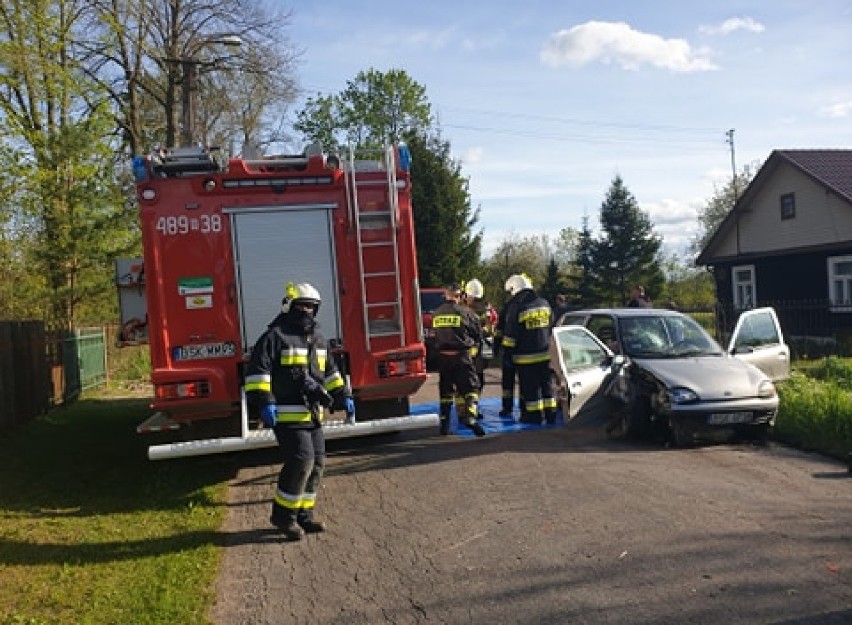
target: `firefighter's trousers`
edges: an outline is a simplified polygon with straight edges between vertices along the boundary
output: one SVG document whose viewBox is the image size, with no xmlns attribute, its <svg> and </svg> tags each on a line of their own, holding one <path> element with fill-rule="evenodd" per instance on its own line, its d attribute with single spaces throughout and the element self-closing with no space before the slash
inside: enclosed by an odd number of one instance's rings
<svg viewBox="0 0 852 625">
<path fill-rule="evenodd" d="M 441 351 L 439 355 L 439 374 L 440 418 L 443 423 L 448 422 L 456 394 L 464 400 L 464 409 L 458 413 L 459 422 L 469 427 L 476 422 L 478 412 L 479 394 L 479 377 L 472 356 L 468 350 L 456 351 Z"/>
<path fill-rule="evenodd" d="M 516 367 L 512 359 L 512 354 L 510 350 L 503 348 L 502 352 L 501 371 L 501 396 L 502 400 L 501 407 L 501 412 L 510 416 L 514 408 L 514 393 L 516 373 Z"/>
<path fill-rule="evenodd" d="M 516 364 L 519 381 L 519 386 L 521 398 L 521 422 L 528 423 L 541 424 L 544 419 L 549 423 L 554 423 L 557 404 L 554 395 L 553 388 L 552 375 L 549 362 L 541 362 L 528 364 Z"/>
<path fill-rule="evenodd" d="M 282 453 L 284 463 L 280 472 L 272 508 L 271 521 L 278 526 L 294 519 L 301 523 L 312 520 L 315 502 L 324 470 L 326 456 L 324 432 L 321 426 L 313 425 L 309 428 L 299 427 L 277 424 L 273 429 Z"/>
</svg>

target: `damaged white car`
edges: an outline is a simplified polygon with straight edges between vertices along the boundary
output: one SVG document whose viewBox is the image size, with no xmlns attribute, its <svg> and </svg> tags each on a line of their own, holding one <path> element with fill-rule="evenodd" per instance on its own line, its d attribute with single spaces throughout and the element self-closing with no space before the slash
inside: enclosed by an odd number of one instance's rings
<svg viewBox="0 0 852 625">
<path fill-rule="evenodd" d="M 665 309 L 616 308 L 573 311 L 565 314 L 554 328 L 551 346 L 551 366 L 555 374 L 556 390 L 565 421 L 599 422 L 610 432 L 638 436 L 652 433 L 663 434 L 680 446 L 704 439 L 716 440 L 737 436 L 763 440 L 774 425 L 779 401 L 774 382 L 789 377 L 790 355 L 773 308 L 764 308 L 744 312 L 739 319 L 726 351 L 689 315 Z"/>
</svg>

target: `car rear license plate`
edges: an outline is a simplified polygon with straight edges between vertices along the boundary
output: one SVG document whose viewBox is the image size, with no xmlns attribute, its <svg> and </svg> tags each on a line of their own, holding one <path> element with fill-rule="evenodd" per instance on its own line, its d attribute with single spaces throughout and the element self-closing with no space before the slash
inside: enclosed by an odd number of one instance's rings
<svg viewBox="0 0 852 625">
<path fill-rule="evenodd" d="M 236 347 L 234 342 L 224 342 L 218 343 L 201 344 L 180 346 L 174 349 L 174 357 L 178 360 L 185 360 L 204 359 L 224 357 L 230 357 L 236 355 Z"/>
<path fill-rule="evenodd" d="M 713 425 L 736 424 L 739 423 L 747 423 L 753 421 L 753 413 L 745 411 L 744 412 L 716 413 L 709 415 L 708 420 L 708 424 Z"/>
</svg>

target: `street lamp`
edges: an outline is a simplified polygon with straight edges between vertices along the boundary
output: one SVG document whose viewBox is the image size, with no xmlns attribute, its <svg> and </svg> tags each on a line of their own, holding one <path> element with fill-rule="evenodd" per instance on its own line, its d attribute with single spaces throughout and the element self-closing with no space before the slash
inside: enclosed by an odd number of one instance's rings
<svg viewBox="0 0 852 625">
<path fill-rule="evenodd" d="M 180 58 L 182 74 L 182 145 L 189 146 L 193 145 L 194 124 L 195 92 L 197 88 L 198 66 L 207 63 L 216 63 L 202 61 L 191 56 Z M 222 45 L 232 47 L 238 47 L 242 45 L 242 40 L 239 36 L 231 34 L 222 34 L 203 37 L 191 48 L 190 54 L 195 54 L 207 45 Z"/>
</svg>

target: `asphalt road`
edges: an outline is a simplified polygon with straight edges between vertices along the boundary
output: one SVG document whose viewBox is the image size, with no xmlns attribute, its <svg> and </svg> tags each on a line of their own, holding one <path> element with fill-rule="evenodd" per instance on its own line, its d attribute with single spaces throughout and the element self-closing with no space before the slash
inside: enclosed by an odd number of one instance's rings
<svg viewBox="0 0 852 625">
<path fill-rule="evenodd" d="M 599 430 L 565 427 L 469 439 L 424 430 L 377 438 L 330 441 L 328 468 L 316 512 L 331 529 L 297 543 L 283 543 L 267 529 L 269 505 L 279 465 L 272 449 L 243 455 L 243 466 L 231 485 L 225 549 L 212 619 L 217 624 L 520 624 L 568 623 L 693 624 L 852 624 L 852 478 L 842 463 L 782 446 L 719 445 L 678 450 L 609 440 Z M 495 372 L 490 373 L 485 395 L 499 393 Z M 434 380 L 417 397 L 435 402 Z"/>
</svg>

